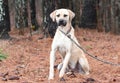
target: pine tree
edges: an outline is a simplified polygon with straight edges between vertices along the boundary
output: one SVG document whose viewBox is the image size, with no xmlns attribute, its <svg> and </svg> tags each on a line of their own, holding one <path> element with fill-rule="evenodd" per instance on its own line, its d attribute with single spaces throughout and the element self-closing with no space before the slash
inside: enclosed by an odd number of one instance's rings
<svg viewBox="0 0 120 83">
<path fill-rule="evenodd" d="M 9 34 L 8 33 L 10 30 L 10 25 L 9 12 L 8 7 L 9 9 L 8 4 L 8 0 L 0 0 L 0 39 L 6 39 L 10 38 Z"/>
</svg>

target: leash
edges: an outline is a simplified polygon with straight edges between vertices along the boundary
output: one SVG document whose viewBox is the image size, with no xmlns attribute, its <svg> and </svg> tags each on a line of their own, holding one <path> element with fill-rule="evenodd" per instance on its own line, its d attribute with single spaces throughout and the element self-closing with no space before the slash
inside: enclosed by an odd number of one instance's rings
<svg viewBox="0 0 120 83">
<path fill-rule="evenodd" d="M 120 66 L 120 64 L 113 63 L 109 61 L 104 60 L 93 55 L 89 53 L 82 47 L 75 42 L 71 37 L 72 36 L 67 34 L 69 33 L 66 33 L 61 30 L 59 31 L 61 32 L 66 36 L 78 47 L 82 50 L 84 50 L 82 51 L 91 57 L 97 60 L 106 64 L 109 64 L 115 66 Z"/>
</svg>

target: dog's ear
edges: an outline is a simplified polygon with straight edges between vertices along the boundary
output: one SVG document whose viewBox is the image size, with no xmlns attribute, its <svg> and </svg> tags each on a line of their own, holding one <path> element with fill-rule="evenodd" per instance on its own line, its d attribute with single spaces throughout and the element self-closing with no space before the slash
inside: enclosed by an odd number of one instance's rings
<svg viewBox="0 0 120 83">
<path fill-rule="evenodd" d="M 55 22 L 55 18 L 56 10 L 54 11 L 50 14 L 50 16 L 53 21 L 54 22 Z"/>
<path fill-rule="evenodd" d="M 70 17 L 70 21 L 75 17 L 75 13 L 68 9 L 68 10 Z"/>
</svg>

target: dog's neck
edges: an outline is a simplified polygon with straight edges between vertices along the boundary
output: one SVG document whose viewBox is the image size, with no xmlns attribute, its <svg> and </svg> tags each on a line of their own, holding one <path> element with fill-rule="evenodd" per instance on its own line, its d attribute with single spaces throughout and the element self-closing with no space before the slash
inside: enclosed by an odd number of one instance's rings
<svg viewBox="0 0 120 83">
<path fill-rule="evenodd" d="M 72 29 L 71 24 L 67 24 L 66 26 L 58 26 L 60 30 L 62 30 L 65 34 L 66 32 L 66 35 L 70 33 L 71 29 Z"/>
</svg>

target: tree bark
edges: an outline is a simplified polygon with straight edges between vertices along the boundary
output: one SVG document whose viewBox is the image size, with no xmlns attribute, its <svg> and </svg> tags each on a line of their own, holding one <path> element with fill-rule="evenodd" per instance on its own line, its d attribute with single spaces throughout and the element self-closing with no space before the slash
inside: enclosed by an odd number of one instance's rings
<svg viewBox="0 0 120 83">
<path fill-rule="evenodd" d="M 98 0 L 96 1 L 96 5 L 97 17 L 97 30 L 98 32 L 102 32 L 103 30 L 102 21 L 103 23 L 103 9 L 102 4 L 103 6 L 103 1 Z"/>
<path fill-rule="evenodd" d="M 16 28 L 20 29 L 19 30 L 19 34 L 22 35 L 24 35 L 24 26 L 25 28 L 28 24 L 26 23 L 28 23 L 27 20 L 27 10 L 26 12 L 27 8 L 26 10 L 27 5 L 26 0 L 15 0 L 15 24 Z"/>
<path fill-rule="evenodd" d="M 72 6 L 71 10 L 75 13 L 75 17 L 72 22 L 73 26 L 76 27 L 74 26 L 79 26 L 80 24 L 79 20 L 80 22 L 80 0 L 72 0 Z"/>
<path fill-rule="evenodd" d="M 120 34 L 120 2 L 116 0 L 115 5 L 115 10 L 116 14 L 115 15 L 116 25 L 116 29 L 115 34 Z"/>
<path fill-rule="evenodd" d="M 10 20 L 10 25 L 11 29 L 14 28 L 15 28 L 15 0 L 8 0 L 9 8 Z"/>
<path fill-rule="evenodd" d="M 31 19 L 31 13 L 30 4 L 30 0 L 27 0 L 27 7 L 28 19 L 28 27 L 30 31 L 30 36 L 32 36 L 32 31 L 31 26 L 32 28 Z"/>
<path fill-rule="evenodd" d="M 80 27 L 89 28 L 96 28 L 97 24 L 97 18 L 96 5 L 96 0 L 84 0 L 83 3 L 83 7 L 82 11 L 81 22 Z"/>
<path fill-rule="evenodd" d="M 32 29 L 35 30 L 33 31 L 38 30 L 39 26 L 37 22 L 36 15 L 36 8 L 35 4 L 36 0 L 30 0 L 31 13 L 31 17 Z"/>
<path fill-rule="evenodd" d="M 116 29 L 115 31 L 116 26 L 115 17 L 115 1 L 113 0 L 111 0 L 111 12 L 112 18 L 111 19 L 112 23 L 112 27 L 111 32 L 114 33 L 115 33 Z"/>
<path fill-rule="evenodd" d="M 10 22 L 9 13 L 8 0 L 0 0 L 0 39 L 9 39 L 10 37 L 8 33 L 10 30 Z"/>
<path fill-rule="evenodd" d="M 43 16 L 42 8 L 42 4 L 43 0 L 35 0 L 35 4 L 36 12 L 36 19 L 39 27 L 40 26 L 42 25 L 42 20 L 43 20 L 42 16 Z"/>
</svg>

